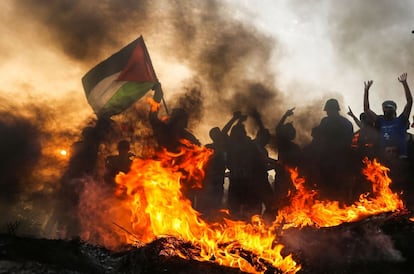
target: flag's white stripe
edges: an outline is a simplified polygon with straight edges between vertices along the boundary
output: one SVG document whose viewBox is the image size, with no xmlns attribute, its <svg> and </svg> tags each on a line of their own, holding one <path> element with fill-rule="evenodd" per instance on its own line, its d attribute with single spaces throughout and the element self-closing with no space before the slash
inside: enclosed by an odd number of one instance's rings
<svg viewBox="0 0 414 274">
<path fill-rule="evenodd" d="M 88 102 L 90 103 L 93 108 L 95 112 L 100 112 L 99 111 L 112 97 L 122 85 L 126 83 L 126 81 L 115 81 L 118 77 L 121 72 L 117 72 L 119 73 L 114 74 L 103 79 L 93 88 L 89 94 L 88 98 Z"/>
</svg>

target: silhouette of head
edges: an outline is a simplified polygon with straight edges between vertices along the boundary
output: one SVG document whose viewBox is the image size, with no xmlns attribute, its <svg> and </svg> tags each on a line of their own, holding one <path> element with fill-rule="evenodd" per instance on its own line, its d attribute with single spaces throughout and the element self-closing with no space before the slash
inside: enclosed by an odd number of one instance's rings
<svg viewBox="0 0 414 274">
<path fill-rule="evenodd" d="M 247 134 L 245 127 L 242 123 L 238 123 L 233 127 L 231 131 L 230 136 L 232 139 L 236 139 L 239 140 L 244 138 L 248 135 Z"/>
<path fill-rule="evenodd" d="M 336 113 L 340 111 L 340 109 L 339 104 L 337 100 L 332 98 L 332 99 L 327 100 L 324 107 L 324 111 L 326 111 L 328 115 L 331 113 Z"/>
<path fill-rule="evenodd" d="M 374 124 L 372 120 L 370 119 L 369 118 L 366 114 L 365 112 L 362 112 L 359 117 L 360 121 L 361 121 L 362 125 L 365 125 L 363 126 L 369 125 L 373 126 Z"/>
<path fill-rule="evenodd" d="M 117 148 L 120 154 L 123 153 L 128 153 L 130 149 L 130 143 L 126 140 L 122 140 L 118 142 Z"/>
<path fill-rule="evenodd" d="M 82 136 L 83 140 L 87 140 L 91 139 L 95 137 L 95 128 L 90 126 L 85 127 L 82 131 Z"/>
<path fill-rule="evenodd" d="M 186 111 L 184 109 L 180 108 L 174 108 L 171 113 L 169 122 L 175 125 L 176 127 L 181 128 L 186 128 L 188 124 L 188 115 Z"/>
<path fill-rule="evenodd" d="M 396 112 L 397 106 L 395 102 L 391 100 L 387 100 L 382 103 L 382 107 L 385 119 L 386 118 L 392 118 L 396 116 Z"/>
<path fill-rule="evenodd" d="M 295 139 L 296 135 L 296 130 L 293 125 L 292 123 L 285 123 L 281 129 L 282 131 L 282 136 L 286 139 L 291 141 Z"/>
<path fill-rule="evenodd" d="M 217 127 L 213 127 L 215 128 L 210 129 L 209 134 L 210 138 L 215 142 L 220 140 L 222 134 L 219 128 Z"/>
<path fill-rule="evenodd" d="M 265 146 L 268 144 L 271 138 L 271 135 L 268 129 L 260 129 L 260 131 L 258 133 L 258 141 L 260 145 Z"/>
</svg>

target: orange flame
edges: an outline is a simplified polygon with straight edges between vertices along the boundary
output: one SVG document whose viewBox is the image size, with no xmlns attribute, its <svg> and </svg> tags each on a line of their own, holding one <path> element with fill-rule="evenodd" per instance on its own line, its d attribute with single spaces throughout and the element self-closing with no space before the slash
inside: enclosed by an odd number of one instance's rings
<svg viewBox="0 0 414 274">
<path fill-rule="evenodd" d="M 283 229 L 294 227 L 314 226 L 323 227 L 335 226 L 345 222 L 354 222 L 368 216 L 393 211 L 404 210 L 404 204 L 397 194 L 392 192 L 390 188 L 391 180 L 388 176 L 389 169 L 375 160 L 371 161 L 364 158 L 365 167 L 362 172 L 372 184 L 372 193 L 362 194 L 356 202 L 349 206 L 340 206 L 338 201 L 320 201 L 316 199 L 317 192 L 313 190 L 309 191 L 305 189 L 304 184 L 305 180 L 299 177 L 297 169 L 291 169 L 291 179 L 297 191 L 295 195 L 292 197 L 290 205 L 280 210 L 273 224 L 275 226 L 283 225 Z"/>
<path fill-rule="evenodd" d="M 104 207 L 100 205 L 102 212 L 102 227 L 108 227 L 108 222 L 120 228 L 116 235 L 109 236 L 100 234 L 110 234 L 107 229 L 101 229 L 95 233 L 106 245 L 114 247 L 124 244 L 145 244 L 161 237 L 171 236 L 190 243 L 197 249 L 196 255 L 178 250 L 169 251 L 183 258 L 214 262 L 221 265 L 234 267 L 249 273 L 263 273 L 271 266 L 281 270 L 285 273 L 297 273 L 301 268 L 290 255 L 284 257 L 280 254 L 284 246 L 278 242 L 276 232 L 291 227 L 315 226 L 320 227 L 335 226 L 345 222 L 356 221 L 368 216 L 386 212 L 403 210 L 404 206 L 398 195 L 390 191 L 391 180 L 388 176 L 388 169 L 376 161 L 363 160 L 366 166 L 363 171 L 368 181 L 372 183 L 372 192 L 360 196 L 358 201 L 349 206 L 340 206 L 339 201 L 321 201 L 316 198 L 318 193 L 313 190 L 307 190 L 304 185 L 305 180 L 300 177 L 297 169 L 290 169 L 292 181 L 297 190 L 292 196 L 290 205 L 280 210 L 271 226 L 267 226 L 259 216 L 252 216 L 251 223 L 226 219 L 219 223 L 210 223 L 202 219 L 200 213 L 193 209 L 191 201 L 183 194 L 185 189 L 201 187 L 205 165 L 212 154 L 211 150 L 182 141 L 182 149 L 177 153 L 172 153 L 165 150 L 156 154 L 150 159 L 134 158 L 129 174 L 119 173 L 116 178 L 117 186 L 116 197 L 110 197 Z M 246 259 L 246 252 L 255 257 Z M 95 193 L 95 186 L 91 185 L 90 191 Z M 96 203 L 87 205 L 93 209 Z M 85 237 L 93 240 L 91 235 Z M 103 194 L 96 193 L 99 198 Z M 110 213 L 111 219 L 107 218 Z"/>
<path fill-rule="evenodd" d="M 147 102 L 150 104 L 151 108 L 151 112 L 156 112 L 158 111 L 160 107 L 160 103 L 156 102 L 155 100 L 151 98 L 147 98 Z"/>
<path fill-rule="evenodd" d="M 244 271 L 254 273 L 263 273 L 266 269 L 266 265 L 252 264 L 242 258 L 242 251 L 248 251 L 286 273 L 296 273 L 300 268 L 292 258 L 291 255 L 284 257 L 280 254 L 283 246 L 275 243 L 275 235 L 266 227 L 259 216 L 252 217 L 252 223 L 225 219 L 223 223 L 208 223 L 200 218 L 200 214 L 192 208 L 191 202 L 181 193 L 185 183 L 192 181 L 198 181 L 191 187 L 200 187 L 199 183 L 204 175 L 203 171 L 205 163 L 211 155 L 211 150 L 188 143 L 184 143 L 181 153 L 175 154 L 165 152 L 157 154 L 155 159 L 135 159 L 128 174 L 119 174 L 116 180 L 121 189 L 125 189 L 124 198 L 131 210 L 131 231 L 140 241 L 147 243 L 159 237 L 172 236 L 190 242 L 201 251 L 192 258 L 202 261 L 211 261 L 213 257 L 215 262 L 224 266 L 236 267 Z M 188 256 L 176 250 L 176 255 L 189 259 Z M 130 238 L 129 243 L 133 243 L 135 239 Z"/>
</svg>

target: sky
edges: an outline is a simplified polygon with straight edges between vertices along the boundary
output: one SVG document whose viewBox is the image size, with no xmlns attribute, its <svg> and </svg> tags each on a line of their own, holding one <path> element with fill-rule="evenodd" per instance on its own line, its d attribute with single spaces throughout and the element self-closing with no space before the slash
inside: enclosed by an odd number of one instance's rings
<svg viewBox="0 0 414 274">
<path fill-rule="evenodd" d="M 357 116 L 362 110 L 364 80 L 374 80 L 370 95 L 371 107 L 376 113 L 381 113 L 381 102 L 387 99 L 396 100 L 399 114 L 405 103 L 402 86 L 396 79 L 402 73 L 407 72 L 409 85 L 414 86 L 414 18 L 414 0 L 347 0 L 255 0 L 192 0 L 148 1 L 126 0 L 5 0 L 0 2 L 0 115 L 0 153 L 10 160 L 0 166 L 0 182 L 19 182 L 0 186 L 0 215 L 8 213 L 15 217 L 16 213 L 1 206 L 2 202 L 13 204 L 23 196 L 18 193 L 53 192 L 68 157 L 59 153 L 61 149 L 69 150 L 71 144 L 79 139 L 81 130 L 96 117 L 86 99 L 81 82 L 83 75 L 96 65 L 142 34 L 158 77 L 163 87 L 166 103 L 169 108 L 184 107 L 190 114 L 190 128 L 204 145 L 209 142 L 208 131 L 213 126 L 223 127 L 234 111 L 239 110 L 247 114 L 257 109 L 262 116 L 263 123 L 273 134 L 275 126 L 286 110 L 295 107 L 294 115 L 289 118 L 298 131 L 296 140 L 300 145 L 309 142 L 311 129 L 324 117 L 323 106 L 327 99 L 336 98 L 340 103 L 342 113 L 345 117 L 349 105 Z M 143 99 L 135 104 L 145 112 L 136 119 L 145 119 L 149 107 Z M 255 124 L 249 120 L 249 133 L 254 134 Z M 43 207 L 51 207 L 39 196 Z"/>
</svg>

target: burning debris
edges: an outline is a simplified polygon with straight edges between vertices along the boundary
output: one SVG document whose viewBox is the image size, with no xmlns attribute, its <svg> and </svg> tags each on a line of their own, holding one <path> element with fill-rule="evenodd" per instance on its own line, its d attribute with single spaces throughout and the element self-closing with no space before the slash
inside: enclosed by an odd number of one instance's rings
<svg viewBox="0 0 414 274">
<path fill-rule="evenodd" d="M 7 273 L 141 273 L 218 273 L 228 274 L 247 273 L 233 267 L 227 267 L 217 264 L 214 257 L 205 262 L 197 261 L 200 249 L 189 243 L 174 237 L 162 237 L 140 247 L 125 246 L 117 252 L 76 240 L 67 241 L 62 240 L 39 239 L 0 234 L 0 245 L 2 249 L 0 255 L 0 271 Z M 382 214 L 352 223 L 345 223 L 339 226 L 326 228 L 307 227 L 302 229 L 292 228 L 284 231 L 279 239 L 286 247 L 286 252 L 295 253 L 294 258 L 301 262 L 302 268 L 298 273 L 391 273 L 404 274 L 413 267 L 414 222 L 410 221 L 405 214 Z M 285 273 L 258 258 L 250 252 L 233 245 L 232 250 L 257 268 L 266 267 L 265 273 Z"/>
</svg>

